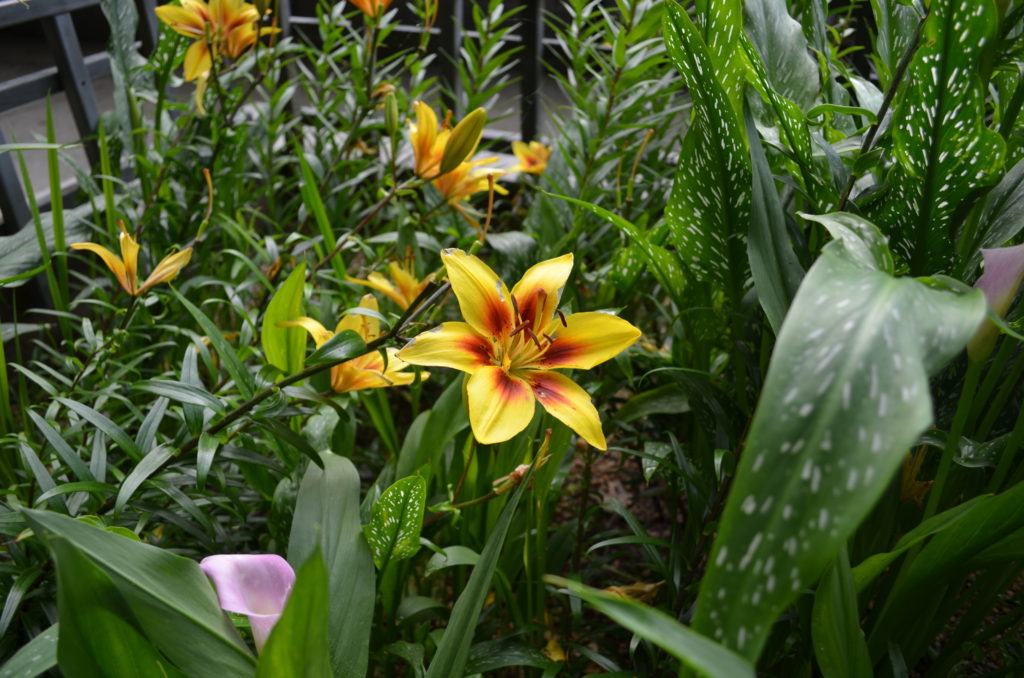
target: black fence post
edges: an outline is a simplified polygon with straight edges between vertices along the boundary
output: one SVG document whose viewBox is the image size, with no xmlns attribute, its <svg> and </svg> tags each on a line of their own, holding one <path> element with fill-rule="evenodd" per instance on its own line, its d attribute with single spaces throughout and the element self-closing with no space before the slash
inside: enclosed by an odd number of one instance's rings
<svg viewBox="0 0 1024 678">
<path fill-rule="evenodd" d="M 42 24 L 58 69 L 78 131 L 83 138 L 94 134 L 97 128 L 99 119 L 98 107 L 91 81 L 70 14 L 64 13 L 44 18 Z M 99 153 L 96 144 L 92 142 L 86 144 L 85 148 L 87 156 L 91 164 L 99 164 Z"/>
<path fill-rule="evenodd" d="M 14 161 L 15 154 L 9 152 L 0 154 L 0 211 L 3 217 L 2 229 L 4 234 L 12 235 L 31 219 L 31 214 L 29 210 Z M 8 143 L 1 127 L 0 127 L 0 144 Z"/>
<path fill-rule="evenodd" d="M 544 43 L 543 0 L 525 0 L 525 8 L 521 24 L 522 30 L 523 49 L 521 53 L 522 78 L 520 84 L 520 100 L 521 104 L 520 131 L 522 140 L 527 142 L 536 139 L 539 129 L 541 94 L 541 85 L 543 81 L 543 51 Z"/>
<path fill-rule="evenodd" d="M 137 0 L 136 4 L 138 12 L 138 32 L 142 48 L 142 53 L 148 57 L 153 54 L 158 42 L 158 21 L 155 10 L 156 8 L 156 0 Z"/>
<path fill-rule="evenodd" d="M 462 29 L 464 18 L 464 0 L 438 0 L 440 4 L 438 11 L 439 45 L 441 53 L 440 66 L 440 79 L 442 102 L 443 106 L 453 111 L 457 120 L 460 112 L 455 109 L 460 98 L 461 86 L 457 64 L 461 57 Z"/>
</svg>

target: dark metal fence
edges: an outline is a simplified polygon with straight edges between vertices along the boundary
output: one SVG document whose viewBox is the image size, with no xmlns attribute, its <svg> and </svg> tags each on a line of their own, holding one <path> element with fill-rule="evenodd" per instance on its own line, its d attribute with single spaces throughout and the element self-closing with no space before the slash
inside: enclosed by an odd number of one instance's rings
<svg viewBox="0 0 1024 678">
<path fill-rule="evenodd" d="M 0 83 L 0 114 L 58 91 L 65 91 L 79 135 L 85 140 L 93 137 L 98 126 L 99 112 L 93 81 L 110 75 L 110 63 L 106 52 L 85 57 L 71 12 L 100 6 L 99 0 L 0 0 L 0 30 L 37 22 L 42 25 L 54 66 Z M 540 91 L 543 75 L 543 52 L 545 45 L 542 0 L 519 0 L 525 8 L 516 15 L 521 26 L 512 40 L 522 45 L 518 56 L 520 85 L 519 128 L 523 139 L 534 139 L 537 134 L 540 116 Z M 442 56 L 439 76 L 443 89 L 458 92 L 459 79 L 456 61 L 461 52 L 462 32 L 473 0 L 442 0 L 434 30 Z M 11 153 L 0 153 L 0 214 L 3 218 L 0 232 L 13 233 L 30 220 L 31 216 Z M 314 15 L 315 0 L 279 0 L 278 15 L 284 35 L 294 30 L 312 29 L 318 22 Z M 139 39 L 144 54 L 150 54 L 157 40 L 158 26 L 154 10 L 158 0 L 134 0 L 139 14 Z M 98 163 L 98 151 L 93 143 L 86 143 L 86 155 L 91 164 Z M 423 29 L 410 25 L 400 25 L 397 30 L 416 32 Z M 7 143 L 0 128 L 0 144 Z"/>
</svg>

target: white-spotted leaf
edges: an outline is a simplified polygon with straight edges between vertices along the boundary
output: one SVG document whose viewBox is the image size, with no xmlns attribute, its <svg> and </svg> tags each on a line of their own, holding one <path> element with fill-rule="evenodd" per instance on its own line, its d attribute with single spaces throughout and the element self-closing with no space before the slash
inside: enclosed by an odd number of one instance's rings
<svg viewBox="0 0 1024 678">
<path fill-rule="evenodd" d="M 374 562 L 378 569 L 383 570 L 389 562 L 410 558 L 420 549 L 420 537 L 426 498 L 426 484 L 422 477 L 412 476 L 397 481 L 387 489 L 373 507 L 370 523 L 364 527 L 364 532 L 373 554 Z"/>
</svg>

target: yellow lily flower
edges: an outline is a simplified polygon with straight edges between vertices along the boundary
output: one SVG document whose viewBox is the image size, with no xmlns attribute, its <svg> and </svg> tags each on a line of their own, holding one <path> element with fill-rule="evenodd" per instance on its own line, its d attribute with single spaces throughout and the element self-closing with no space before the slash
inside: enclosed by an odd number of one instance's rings
<svg viewBox="0 0 1024 678">
<path fill-rule="evenodd" d="M 432 108 L 422 101 L 416 101 L 413 106 L 416 114 L 416 124 L 409 120 L 410 132 L 410 139 L 415 160 L 415 173 L 422 178 L 427 179 L 438 176 L 445 146 L 451 133 L 447 119 L 439 129 L 437 117 Z"/>
<path fill-rule="evenodd" d="M 279 27 L 263 27 L 256 30 L 260 15 L 255 5 L 239 0 L 180 0 L 181 6 L 167 4 L 154 9 L 158 18 L 178 33 L 195 40 L 185 53 L 184 74 L 186 82 L 198 79 L 196 95 L 197 106 L 202 113 L 202 95 L 205 90 L 213 57 L 218 55 L 236 59 L 262 36 L 279 32 Z"/>
<path fill-rule="evenodd" d="M 415 374 L 402 371 L 409 365 L 397 356 L 396 348 L 387 348 L 388 359 L 386 368 L 382 356 L 376 351 L 342 363 L 331 368 L 331 385 L 335 392 L 346 392 L 374 388 L 406 385 L 414 382 Z M 338 333 L 345 330 L 354 330 L 367 344 L 381 336 L 379 321 L 375 316 L 349 314 L 341 319 L 332 333 L 315 320 L 308 317 L 277 323 L 282 327 L 303 327 L 312 336 L 317 349 Z M 362 297 L 359 307 L 377 312 L 378 304 L 375 296 L 368 294 Z M 426 379 L 429 373 L 423 372 L 420 379 Z"/>
<path fill-rule="evenodd" d="M 127 231 L 122 220 L 120 227 L 119 242 L 122 256 L 119 257 L 103 246 L 93 243 L 73 243 L 71 249 L 92 251 L 100 256 L 126 292 L 133 296 L 141 295 L 155 285 L 172 280 L 189 261 L 192 253 L 191 247 L 168 255 L 161 260 L 142 285 L 138 286 L 137 268 L 140 245 Z"/>
<path fill-rule="evenodd" d="M 371 18 L 377 18 L 388 6 L 392 0 L 348 0 L 354 5 L 360 9 L 365 15 Z"/>
<path fill-rule="evenodd" d="M 512 142 L 512 151 L 520 162 L 507 171 L 512 172 L 521 172 L 535 174 L 540 174 L 545 170 L 551 153 L 549 149 L 537 141 L 532 141 L 527 144 L 520 141 Z"/>
<path fill-rule="evenodd" d="M 639 339 L 641 331 L 621 318 L 598 312 L 575 313 L 565 317 L 558 309 L 560 295 L 574 263 L 572 253 L 532 266 L 510 292 L 502 280 L 480 259 L 455 248 L 440 253 L 465 322 L 447 322 L 416 337 L 397 353 L 399 358 L 413 364 L 450 367 L 470 374 L 466 386 L 470 422 L 477 441 L 487 444 L 502 442 L 522 431 L 533 417 L 536 400 L 553 416 L 566 424 L 590 444 L 602 450 L 607 448 L 598 413 L 586 392 L 557 369 L 589 369 L 617 355 Z"/>
<path fill-rule="evenodd" d="M 474 193 L 489 190 L 488 175 L 493 175 L 496 180 L 504 174 L 502 170 L 492 169 L 477 169 L 483 165 L 487 165 L 497 161 L 496 156 L 464 162 L 451 171 L 434 179 L 432 183 L 450 205 L 454 205 L 467 199 Z M 509 193 L 505 188 L 495 183 L 495 191 L 503 195 Z"/>
<path fill-rule="evenodd" d="M 424 280 L 417 279 L 414 272 L 412 257 L 408 257 L 403 263 L 392 261 L 388 266 L 391 280 L 377 272 L 371 272 L 365 280 L 347 276 L 346 281 L 372 288 L 390 298 L 403 310 L 407 310 L 411 304 L 430 283 L 433 279 L 433 274 L 428 275 Z"/>
</svg>

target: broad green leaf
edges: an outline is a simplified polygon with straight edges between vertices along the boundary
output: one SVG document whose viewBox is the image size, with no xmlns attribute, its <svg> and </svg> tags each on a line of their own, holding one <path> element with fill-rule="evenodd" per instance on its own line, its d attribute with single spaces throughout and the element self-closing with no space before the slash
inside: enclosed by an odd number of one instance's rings
<svg viewBox="0 0 1024 678">
<path fill-rule="evenodd" d="M 428 562 L 424 572 L 424 577 L 428 577 L 436 572 L 449 567 L 464 565 L 477 565 L 480 555 L 475 551 L 467 547 L 459 545 L 454 545 L 445 548 L 439 553 L 435 553 Z"/>
<path fill-rule="evenodd" d="M 486 674 L 506 667 L 527 666 L 542 669 L 549 673 L 560 671 L 561 665 L 547 657 L 542 651 L 514 638 L 500 638 L 492 640 L 482 641 L 472 646 L 465 671 L 467 675 L 478 674 Z"/>
<path fill-rule="evenodd" d="M 664 384 L 653 389 L 636 394 L 626 401 L 620 409 L 614 415 L 616 419 L 627 422 L 655 414 L 682 414 L 691 411 L 688 392 L 677 384 Z"/>
<path fill-rule="evenodd" d="M 296 574 L 296 580 L 281 617 L 275 625 L 264 647 L 257 665 L 256 678 L 328 678 L 332 677 L 328 647 L 328 616 L 329 600 L 325 593 L 328 588 L 327 572 L 319 549 L 315 549 L 313 553 Z"/>
<path fill-rule="evenodd" d="M 421 546 L 419 540 L 426 500 L 426 484 L 422 477 L 410 476 L 397 481 L 384 492 L 373 507 L 369 524 L 364 527 L 364 532 L 373 554 L 374 563 L 381 571 L 391 562 L 410 558 L 416 554 Z"/>
<path fill-rule="evenodd" d="M 739 120 L 716 74 L 705 43 L 682 7 L 677 2 L 669 2 L 664 24 L 667 52 L 682 75 L 693 101 L 693 118 L 683 143 L 666 215 L 680 259 L 700 277 L 712 279 L 724 285 L 734 303 L 739 304 L 746 276 L 747 262 L 744 240 L 749 229 L 751 182 L 749 160 Z"/>
<path fill-rule="evenodd" d="M 306 360 L 306 364 L 310 366 L 330 362 L 348 360 L 359 356 L 366 352 L 366 345 L 358 334 L 352 330 L 344 330 L 329 339 L 312 353 Z"/>
<path fill-rule="evenodd" d="M 276 292 L 267 307 L 262 324 L 261 339 L 263 349 L 267 362 L 288 374 L 294 374 L 302 369 L 305 357 L 306 331 L 300 327 L 278 327 L 278 322 L 294 320 L 302 315 L 302 306 L 305 278 L 305 262 L 303 261 L 292 272 Z"/>
<path fill-rule="evenodd" d="M 245 397 L 251 397 L 255 391 L 255 380 L 249 370 L 244 366 L 236 353 L 224 337 L 221 331 L 202 311 L 186 298 L 176 289 L 172 288 L 173 293 L 178 300 L 196 321 L 216 352 L 225 368 L 235 382 L 236 386 Z"/>
<path fill-rule="evenodd" d="M 322 454 L 323 468 L 310 463 L 303 478 L 297 497 L 288 550 L 288 559 L 293 565 L 306 562 L 317 549 L 322 553 L 328 572 L 327 596 L 329 603 L 328 627 L 331 663 L 335 675 L 345 678 L 363 678 L 366 674 L 370 634 L 375 596 L 374 567 L 371 552 L 363 537 L 359 513 L 360 482 L 358 472 L 348 459 L 330 454 Z"/>
<path fill-rule="evenodd" d="M 920 45 L 909 68 L 901 102 L 893 114 L 892 133 L 895 164 L 888 177 L 890 188 L 881 206 L 878 222 L 884 225 L 895 249 L 909 262 L 911 275 L 926 275 L 941 270 L 952 271 L 956 250 L 949 243 L 956 240 L 959 223 L 953 219 L 962 202 L 976 189 L 998 180 L 1005 150 L 1002 138 L 986 127 L 985 88 L 979 73 L 988 43 L 995 39 L 998 20 L 993 0 L 933 0 Z"/>
<path fill-rule="evenodd" d="M 164 655 L 188 675 L 203 678 L 251 677 L 256 662 L 220 608 L 214 590 L 195 562 L 140 542 L 130 540 L 84 522 L 45 511 L 23 509 L 22 513 L 37 535 L 47 534 L 66 539 L 106 573 L 127 603 L 140 627 Z"/>
<path fill-rule="evenodd" d="M 973 249 L 1000 247 L 1010 242 L 1024 227 L 1024 160 L 1021 160 L 1007 173 L 995 188 L 987 196 L 981 218 L 977 240 L 978 246 Z M 971 251 L 974 258 L 980 261 L 980 252 Z"/>
<path fill-rule="evenodd" d="M 919 18 L 915 9 L 899 0 L 871 0 L 876 30 L 874 48 L 872 55 L 883 89 L 888 87 L 897 69 L 897 64 L 911 43 Z"/>
<path fill-rule="evenodd" d="M 778 333 L 790 304 L 796 293 L 804 273 L 791 244 L 782 205 L 775 187 L 775 182 L 752 120 L 748 114 L 747 119 L 747 133 L 750 150 L 752 174 L 753 178 L 751 219 L 747 247 L 747 253 L 758 299 L 774 332 Z"/>
<path fill-rule="evenodd" d="M 42 632 L 17 651 L 0 669 L 0 678 L 34 678 L 57 665 L 57 646 L 59 630 L 59 624 L 54 624 Z"/>
<path fill-rule="evenodd" d="M 808 44 L 800 24 L 790 16 L 785 0 L 745 0 L 746 32 L 765 66 L 770 89 L 782 97 L 796 103 L 801 110 L 807 110 L 813 104 L 819 88 L 818 65 L 808 52 Z"/>
<path fill-rule="evenodd" d="M 529 475 L 512 494 L 491 531 L 478 562 L 456 601 L 436 652 L 427 672 L 427 678 L 449 678 L 463 675 L 477 623 L 489 590 L 498 559 L 522 494 L 529 481 Z"/>
<path fill-rule="evenodd" d="M 161 678 L 184 675 L 164 660 L 142 632 L 132 621 L 131 611 L 109 576 L 66 540 L 54 538 L 50 545 L 56 565 L 58 581 L 57 597 L 60 628 L 57 651 L 61 673 L 69 678 L 82 678 L 136 676 L 143 678 Z"/>
<path fill-rule="evenodd" d="M 407 432 L 396 466 L 395 477 L 405 477 L 412 474 L 415 470 L 444 454 L 447 445 L 460 432 L 469 426 L 467 410 L 463 402 L 461 380 L 455 378 L 445 389 L 430 410 L 421 414 Z"/>
<path fill-rule="evenodd" d="M 702 584 L 692 626 L 753 660 L 758 656 L 774 620 L 804 587 L 814 583 L 884 490 L 906 452 L 933 419 L 928 377 L 964 348 L 985 314 L 985 301 L 977 291 L 963 296 L 933 289 L 914 279 L 897 278 L 870 266 L 871 244 L 855 247 L 842 239 L 829 244 L 803 281 L 780 332 Z"/>
<path fill-rule="evenodd" d="M 861 217 L 847 212 L 834 212 L 823 215 L 815 215 L 799 213 L 803 218 L 821 223 L 829 232 L 833 239 L 842 243 L 844 253 L 848 260 L 868 270 L 876 270 L 893 275 L 895 266 L 891 252 L 884 237 L 872 223 Z"/>
<path fill-rule="evenodd" d="M 930 620 L 941 598 L 937 593 L 951 585 L 959 586 L 966 575 L 971 558 L 1024 527 L 1024 483 L 1019 483 L 1000 495 L 983 497 L 961 518 L 933 537 L 907 568 L 885 600 L 885 604 L 871 631 L 868 642 L 872 657 L 879 657 L 891 642 L 899 644 L 909 661 L 914 661 L 926 647 L 931 638 L 931 624 L 918 623 L 920 619 Z M 934 619 L 935 623 L 941 624 L 946 620 Z M 927 611 L 927 616 L 918 616 Z"/>
<path fill-rule="evenodd" d="M 811 629 L 815 655 L 822 673 L 827 678 L 871 678 L 873 673 L 864 635 L 860 627 L 856 589 L 851 574 L 847 552 L 844 546 L 820 581 L 815 595 L 811 623 Z"/>
<path fill-rule="evenodd" d="M 741 108 L 743 70 L 742 57 L 737 47 L 737 42 L 743 31 L 743 0 L 697 0 L 695 15 L 701 26 L 700 35 L 708 49 L 708 54 L 714 66 L 714 70 L 734 110 L 738 113 Z"/>
<path fill-rule="evenodd" d="M 550 575 L 544 578 L 550 583 L 567 588 L 593 607 L 630 631 L 654 643 L 678 659 L 686 666 L 710 678 L 755 678 L 754 668 L 748 661 L 731 650 L 698 633 L 657 609 L 623 597 L 585 586 L 581 583 Z"/>
</svg>

